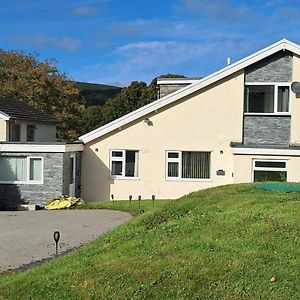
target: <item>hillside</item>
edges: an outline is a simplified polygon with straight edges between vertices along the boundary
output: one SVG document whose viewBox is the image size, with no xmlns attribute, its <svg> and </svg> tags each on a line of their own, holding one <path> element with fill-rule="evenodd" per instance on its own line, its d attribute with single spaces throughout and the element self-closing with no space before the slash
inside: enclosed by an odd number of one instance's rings
<svg viewBox="0 0 300 300">
<path fill-rule="evenodd" d="M 102 105 L 106 102 L 105 101 L 116 96 L 122 89 L 122 88 L 114 86 L 108 85 L 91 83 L 83 82 L 75 82 L 75 87 L 79 89 L 81 94 L 85 100 L 87 105 Z"/>
<path fill-rule="evenodd" d="M 0 299 L 6 299 L 178 299 L 300 299 L 300 240 L 299 236 L 300 224 L 300 192 L 289 193 L 259 190 L 252 184 L 224 186 L 200 191 L 170 202 L 154 211 L 136 217 L 127 224 L 119 227 L 85 247 L 68 255 L 27 271 L 0 277 Z"/>
</svg>

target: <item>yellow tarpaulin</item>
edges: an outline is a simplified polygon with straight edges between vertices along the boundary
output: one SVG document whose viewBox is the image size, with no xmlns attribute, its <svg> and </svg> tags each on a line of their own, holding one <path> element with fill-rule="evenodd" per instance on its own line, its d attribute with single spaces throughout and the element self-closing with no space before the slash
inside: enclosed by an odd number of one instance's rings
<svg viewBox="0 0 300 300">
<path fill-rule="evenodd" d="M 52 210 L 68 208 L 84 204 L 84 202 L 81 198 L 71 197 L 59 196 L 61 197 L 56 197 L 49 201 L 48 202 L 45 206 L 44 208 L 47 210 Z"/>
</svg>

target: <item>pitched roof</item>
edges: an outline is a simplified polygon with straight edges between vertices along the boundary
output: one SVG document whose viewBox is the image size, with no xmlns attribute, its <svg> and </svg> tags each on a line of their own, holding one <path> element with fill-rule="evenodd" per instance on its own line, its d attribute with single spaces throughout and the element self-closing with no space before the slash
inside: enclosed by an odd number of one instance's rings
<svg viewBox="0 0 300 300">
<path fill-rule="evenodd" d="M 34 108 L 28 104 L 24 102 L 5 98 L 0 98 L 0 117 L 1 117 L 7 120 L 10 119 L 15 119 L 28 120 L 40 123 L 49 123 L 54 124 L 57 122 L 55 118 L 48 114 L 38 110 Z"/>
<path fill-rule="evenodd" d="M 261 50 L 222 69 L 203 78 L 198 81 L 159 99 L 128 114 L 92 131 L 80 137 L 83 142 L 87 143 L 102 136 L 135 120 L 142 117 L 167 105 L 193 93 L 234 73 L 275 53 L 283 50 L 287 50 L 300 56 L 300 46 L 285 39 L 283 39 Z"/>
</svg>

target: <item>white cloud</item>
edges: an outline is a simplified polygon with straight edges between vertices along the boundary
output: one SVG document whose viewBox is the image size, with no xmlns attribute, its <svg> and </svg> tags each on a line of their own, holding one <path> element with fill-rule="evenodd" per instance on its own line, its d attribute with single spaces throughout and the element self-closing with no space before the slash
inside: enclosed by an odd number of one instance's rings
<svg viewBox="0 0 300 300">
<path fill-rule="evenodd" d="M 65 50 L 69 52 L 73 52 L 79 49 L 82 45 L 82 44 L 81 40 L 66 36 L 59 37 L 53 36 L 38 35 L 36 36 L 23 36 L 14 38 L 13 40 L 23 44 L 26 45 L 34 45 L 34 46 L 43 48 L 46 47 L 51 47 L 60 48 Z"/>
<path fill-rule="evenodd" d="M 98 11 L 96 7 L 88 6 L 80 6 L 73 9 L 72 14 L 78 16 L 88 16 L 95 15 L 99 12 Z"/>
</svg>

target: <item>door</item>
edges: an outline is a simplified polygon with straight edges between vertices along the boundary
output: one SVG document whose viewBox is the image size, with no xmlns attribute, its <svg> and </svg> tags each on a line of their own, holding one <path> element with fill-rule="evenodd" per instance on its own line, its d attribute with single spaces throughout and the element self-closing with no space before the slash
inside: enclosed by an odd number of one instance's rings
<svg viewBox="0 0 300 300">
<path fill-rule="evenodd" d="M 70 196 L 74 197 L 75 195 L 76 177 L 76 158 L 75 154 L 71 154 L 70 157 L 70 169 L 69 186 L 69 196 Z"/>
</svg>

